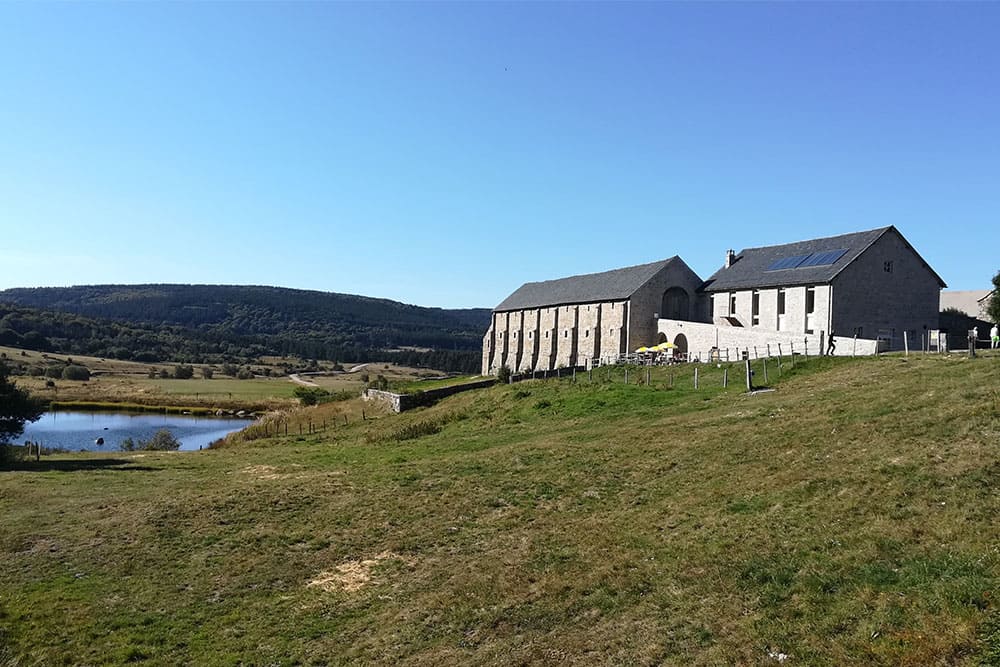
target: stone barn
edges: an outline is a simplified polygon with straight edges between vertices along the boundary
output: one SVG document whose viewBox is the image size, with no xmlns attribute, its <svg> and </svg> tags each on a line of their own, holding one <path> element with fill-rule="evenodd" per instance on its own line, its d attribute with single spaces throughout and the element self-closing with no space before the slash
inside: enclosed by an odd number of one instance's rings
<svg viewBox="0 0 1000 667">
<path fill-rule="evenodd" d="M 516 372 L 542 371 L 573 367 L 585 367 L 595 358 L 615 357 L 656 340 L 659 319 L 710 322 L 707 298 L 699 290 L 703 280 L 677 256 L 661 261 L 603 272 L 524 284 L 494 309 L 491 324 L 484 338 L 482 368 L 483 374 L 495 374 L 503 365 Z"/>
</svg>

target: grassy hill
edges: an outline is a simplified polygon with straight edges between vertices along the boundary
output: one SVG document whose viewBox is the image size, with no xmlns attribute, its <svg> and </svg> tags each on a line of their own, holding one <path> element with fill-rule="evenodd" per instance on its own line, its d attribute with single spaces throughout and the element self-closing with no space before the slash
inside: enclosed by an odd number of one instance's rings
<svg viewBox="0 0 1000 667">
<path fill-rule="evenodd" d="M 1000 356 L 969 360 L 952 357 L 812 361 L 769 373 L 777 391 L 750 396 L 720 386 L 722 370 L 702 367 L 701 389 L 692 389 L 687 368 L 652 376 L 652 386 L 622 385 L 622 377 L 530 382 L 457 395 L 430 408 L 332 427 L 319 434 L 261 439 L 201 453 L 93 458 L 66 455 L 0 472 L 0 559 L 0 662 L 98 664 L 148 660 L 154 664 L 697 664 L 1000 664 L 998 512 L 1000 508 Z"/>
<path fill-rule="evenodd" d="M 489 309 L 450 310 L 415 306 L 369 297 L 271 287 L 196 285 L 98 285 L 50 288 L 17 288 L 0 291 L 0 314 L 0 344 L 37 349 L 48 347 L 59 351 L 159 362 L 171 350 L 191 361 L 279 354 L 331 360 L 369 361 L 382 358 L 384 350 L 395 350 L 395 361 L 466 371 L 478 370 L 481 341 L 489 321 Z M 434 359 L 425 350 L 442 351 Z"/>
</svg>

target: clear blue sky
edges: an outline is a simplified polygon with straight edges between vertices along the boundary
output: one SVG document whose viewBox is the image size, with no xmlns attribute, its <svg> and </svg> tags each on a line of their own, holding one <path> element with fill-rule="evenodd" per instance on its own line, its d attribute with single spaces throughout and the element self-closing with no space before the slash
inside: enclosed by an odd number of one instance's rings
<svg viewBox="0 0 1000 667">
<path fill-rule="evenodd" d="M 0 3 L 0 287 L 155 282 L 262 284 L 362 294 L 442 307 L 493 306 L 522 283 L 648 262 L 678 254 L 705 278 L 721 265 L 726 251 L 895 224 L 953 289 L 986 288 L 1000 261 L 1000 3 L 509 3 L 142 3 Z"/>
</svg>

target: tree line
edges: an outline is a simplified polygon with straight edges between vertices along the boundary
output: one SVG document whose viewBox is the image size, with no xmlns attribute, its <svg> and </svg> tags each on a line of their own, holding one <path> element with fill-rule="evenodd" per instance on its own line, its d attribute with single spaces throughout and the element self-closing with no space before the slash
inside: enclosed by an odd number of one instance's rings
<svg viewBox="0 0 1000 667">
<path fill-rule="evenodd" d="M 480 351 L 451 345 L 444 349 L 390 351 L 352 341 L 350 337 L 309 329 L 303 326 L 294 327 L 302 333 L 242 334 L 231 331 L 165 324 L 133 323 L 81 316 L 70 313 L 0 304 L 0 345 L 50 352 L 153 363 L 170 361 L 189 364 L 246 364 L 267 355 L 296 356 L 306 359 L 359 362 L 384 361 L 461 373 L 477 372 L 480 365 Z"/>
<path fill-rule="evenodd" d="M 488 309 L 445 309 L 421 307 L 388 300 L 361 296 L 273 287 L 200 285 L 96 285 L 88 286 L 48 288 L 19 288 L 0 291 L 0 302 L 131 324 L 181 327 L 218 335 L 227 340 L 243 337 L 277 336 L 290 349 L 305 337 L 312 346 L 387 349 L 408 346 L 458 350 L 478 350 L 491 315 Z"/>
</svg>

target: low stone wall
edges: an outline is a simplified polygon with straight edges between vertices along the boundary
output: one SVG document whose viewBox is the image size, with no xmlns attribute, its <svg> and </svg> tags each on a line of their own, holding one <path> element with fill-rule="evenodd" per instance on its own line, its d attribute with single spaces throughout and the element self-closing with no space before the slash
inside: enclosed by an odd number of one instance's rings
<svg viewBox="0 0 1000 667">
<path fill-rule="evenodd" d="M 810 335 L 771 331 L 759 328 L 739 327 L 675 320 L 659 319 L 658 332 L 666 335 L 669 341 L 673 342 L 679 333 L 686 337 L 691 360 L 709 361 L 712 348 L 718 348 L 721 359 L 739 360 L 745 352 L 750 358 L 779 355 L 787 355 L 794 353 L 815 356 L 826 353 L 827 345 L 825 335 Z M 835 335 L 835 356 L 867 356 L 877 354 L 878 341 Z"/>
<path fill-rule="evenodd" d="M 447 396 L 462 392 L 491 386 L 497 382 L 496 377 L 479 381 L 432 389 L 412 394 L 399 394 L 391 392 L 373 389 L 366 389 L 362 394 L 363 399 L 369 401 L 378 401 L 386 403 L 392 411 L 398 413 L 417 407 L 430 404 Z"/>
</svg>

